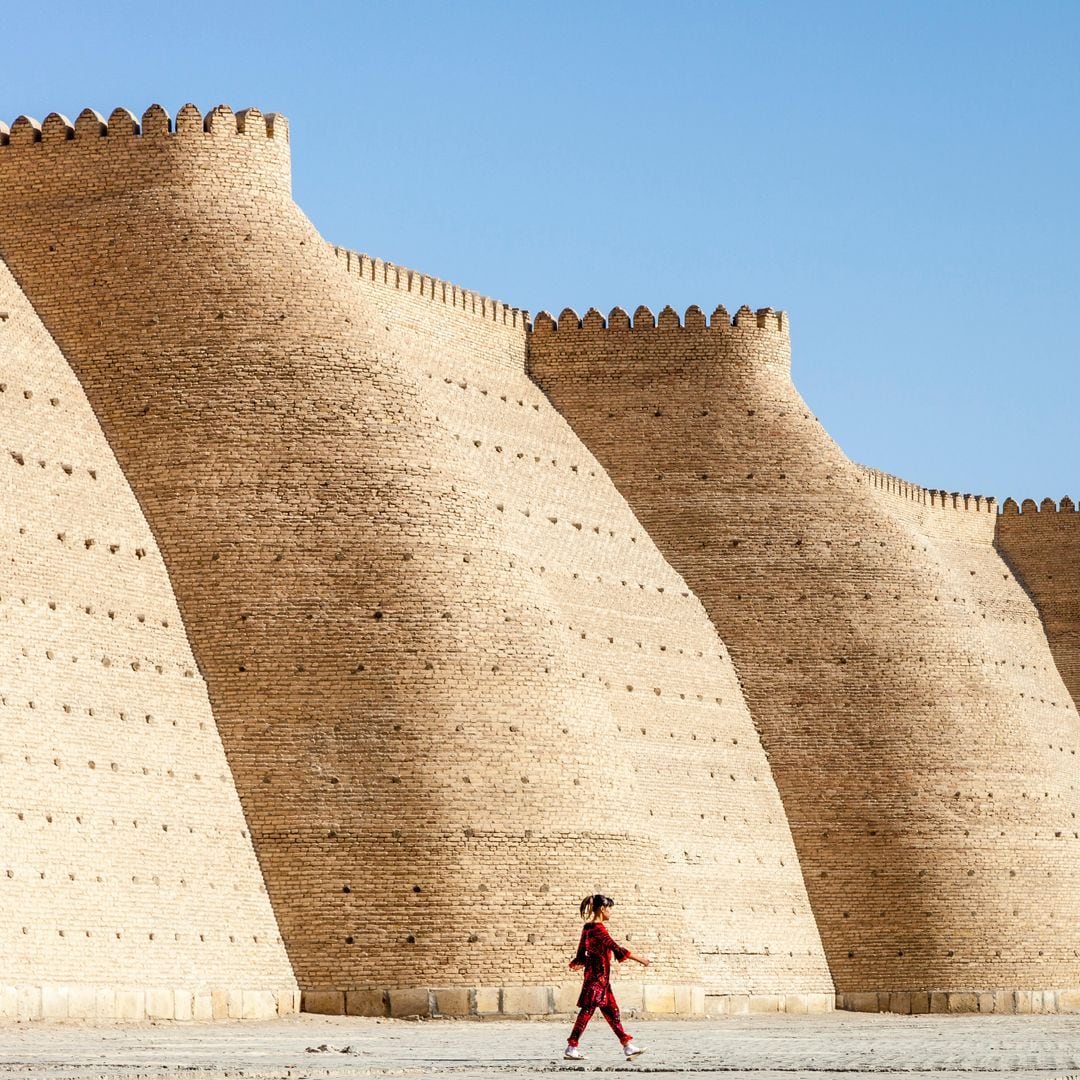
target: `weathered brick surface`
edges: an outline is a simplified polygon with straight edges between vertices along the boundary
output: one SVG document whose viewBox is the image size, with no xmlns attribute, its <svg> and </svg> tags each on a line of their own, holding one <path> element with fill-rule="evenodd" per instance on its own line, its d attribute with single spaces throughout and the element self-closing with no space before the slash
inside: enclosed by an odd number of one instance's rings
<svg viewBox="0 0 1080 1080">
<path fill-rule="evenodd" d="M 1080 514 L 1071 498 L 1065 497 L 1058 504 L 1046 498 L 1038 506 L 1029 498 L 1019 508 L 1014 500 L 1007 499 L 997 520 L 996 545 L 1038 607 L 1056 664 L 1075 702 L 1080 699 Z"/>
<path fill-rule="evenodd" d="M 696 598 L 658 552 L 602 469 L 526 375 L 524 313 L 385 264 L 332 251 L 291 202 L 284 123 L 217 110 L 205 121 L 185 107 L 172 135 L 163 112 L 148 112 L 139 136 L 123 114 L 107 127 L 84 115 L 69 141 L 62 120 L 15 125 L 0 153 L 0 249 L 77 372 L 160 543 L 212 704 L 298 981 L 347 1009 L 346 992 L 389 989 L 389 1003 L 434 988 L 488 988 L 551 988 L 565 980 L 580 895 L 600 887 L 620 899 L 616 934 L 657 960 L 648 977 L 660 986 L 705 986 L 715 993 L 821 993 L 833 990 L 784 813 L 727 652 Z"/>
<path fill-rule="evenodd" d="M 9 357 L 10 465 L 0 467 L 13 567 L 0 596 L 15 681 L 0 699 L 22 741 L 0 750 L 13 841 L 0 932 L 14 942 L 0 974 L 0 1017 L 265 1017 L 298 1004 L 215 732 L 217 724 L 306 1007 L 337 1013 L 536 1013 L 566 1007 L 576 900 L 597 887 L 619 897 L 615 933 L 657 964 L 620 973 L 630 1007 L 692 1014 L 831 1009 L 912 1011 L 1055 1011 L 1078 986 L 1076 712 L 1052 659 L 1076 692 L 1078 531 L 1071 505 L 999 517 L 996 540 L 1030 595 L 994 550 L 994 503 L 927 490 L 848 462 L 790 385 L 787 321 L 775 312 L 634 314 L 540 317 L 530 335 L 525 312 L 392 264 L 327 246 L 291 201 L 287 125 L 281 117 L 184 107 L 173 126 L 163 110 L 63 119 L 0 128 L 0 253 L 63 351 L 62 357 L 10 277 L 0 280 L 0 368 Z M 66 763 L 76 753 L 88 763 L 80 781 L 43 782 Z M 31 723 L 59 703 L 79 718 L 41 729 Z M 140 841 L 120 844 L 109 830 L 130 817 Z M 720 631 L 736 658 L 763 745 Z"/>
<path fill-rule="evenodd" d="M 1076 710 L 1055 668 L 1035 607 L 994 549 L 994 501 L 935 493 L 853 465 L 826 435 L 791 383 L 787 320 L 773 312 L 741 310 L 734 321 L 720 308 L 711 323 L 694 307 L 682 321 L 673 311 L 611 314 L 538 316 L 529 346 L 529 370 L 609 473 L 661 550 L 702 599 L 734 658 L 785 804 L 836 986 L 862 1008 L 878 1008 L 878 991 L 932 991 L 929 1008 L 968 1007 L 976 992 L 1076 986 L 1080 973 L 1080 804 L 1075 782 L 1080 733 Z"/>
<path fill-rule="evenodd" d="M 0 671 L 0 1016 L 95 1018 L 175 1014 L 172 986 L 190 993 L 218 987 L 277 989 L 295 987 L 208 702 L 156 542 L 74 375 L 9 272 L 0 264 Z"/>
</svg>

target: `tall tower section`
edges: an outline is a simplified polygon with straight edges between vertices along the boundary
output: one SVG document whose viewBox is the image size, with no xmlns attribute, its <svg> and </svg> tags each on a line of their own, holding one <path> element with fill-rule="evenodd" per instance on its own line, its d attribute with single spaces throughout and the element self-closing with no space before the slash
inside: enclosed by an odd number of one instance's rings
<svg viewBox="0 0 1080 1080">
<path fill-rule="evenodd" d="M 1037 505 L 1032 499 L 1024 500 L 1021 507 L 1012 499 L 1006 500 L 998 517 L 995 542 L 1005 561 L 1012 567 L 1039 610 L 1057 667 L 1075 702 L 1080 701 L 1080 516 L 1072 499 L 1065 497 L 1058 504 L 1047 498 Z"/>
<path fill-rule="evenodd" d="M 0 262 L 0 920 L 0 1021 L 48 1019 L 158 1019 L 263 1018 L 297 1010 L 299 998 L 200 676 L 158 545 L 73 373 L 4 264 Z"/>
<path fill-rule="evenodd" d="M 726 649 L 697 598 L 660 554 L 602 468 L 525 374 L 525 314 L 426 277 L 329 248 L 291 200 L 287 130 L 282 118 L 218 108 L 204 118 L 189 105 L 175 119 L 154 106 L 138 122 L 128 112 L 16 122 L 0 151 L 0 251 L 80 379 L 161 547 L 208 691 L 291 961 L 310 1008 L 359 1012 L 532 1013 L 571 1008 L 577 989 L 566 981 L 579 897 L 600 888 L 619 899 L 620 933 L 657 962 L 622 997 L 654 1011 L 831 1008 L 833 989 L 783 809 Z"/>
<path fill-rule="evenodd" d="M 791 382 L 788 322 L 773 310 L 677 314 L 668 308 L 656 320 L 646 308 L 634 313 L 539 315 L 529 342 L 529 372 L 610 474 L 659 548 L 703 602 L 733 656 L 787 811 L 840 1002 L 848 1008 L 913 1010 L 1080 1008 L 1080 801 L 1075 768 L 1080 739 L 1076 710 L 1058 673 L 1034 605 L 994 547 L 994 502 L 926 490 L 852 464 L 823 430 Z"/>
</svg>

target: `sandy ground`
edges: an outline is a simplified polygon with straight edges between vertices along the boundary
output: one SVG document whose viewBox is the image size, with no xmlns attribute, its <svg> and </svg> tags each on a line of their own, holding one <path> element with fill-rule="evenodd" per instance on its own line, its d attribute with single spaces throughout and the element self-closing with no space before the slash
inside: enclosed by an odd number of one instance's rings
<svg viewBox="0 0 1080 1080">
<path fill-rule="evenodd" d="M 579 1064 L 562 1061 L 566 1024 L 549 1021 L 401 1021 L 307 1015 L 269 1022 L 151 1023 L 98 1027 L 69 1024 L 0 1025 L 0 1080 L 13 1077 L 203 1080 L 254 1078 L 342 1078 L 403 1077 L 484 1080 L 503 1076 L 548 1078 L 567 1073 L 638 1072 L 660 1077 L 688 1074 L 732 1080 L 790 1080 L 803 1076 L 819 1080 L 848 1080 L 873 1075 L 940 1080 L 1017 1077 L 1080 1077 L 1080 1016 L 896 1016 L 836 1012 L 822 1016 L 739 1017 L 706 1021 L 639 1021 L 626 1026 L 647 1051 L 633 1063 L 624 1062 L 617 1042 L 597 1015 L 581 1044 L 589 1059 Z"/>
</svg>

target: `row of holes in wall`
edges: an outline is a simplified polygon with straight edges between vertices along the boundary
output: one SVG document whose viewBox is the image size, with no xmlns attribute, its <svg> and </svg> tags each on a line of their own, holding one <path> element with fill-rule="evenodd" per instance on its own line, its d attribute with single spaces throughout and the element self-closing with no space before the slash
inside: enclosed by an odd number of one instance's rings
<svg viewBox="0 0 1080 1080">
<path fill-rule="evenodd" d="M 12 811 L 15 820 L 30 825 L 41 822 L 61 825 L 65 824 L 89 827 L 97 827 L 97 820 L 92 814 L 87 821 L 87 815 L 64 812 L 42 811 Z M 129 825 L 134 830 L 169 832 L 169 824 L 148 822 L 144 819 L 132 818 Z M 197 835 L 213 838 L 218 841 L 228 835 L 224 830 L 200 828 Z M 183 834 L 185 827 L 188 835 L 196 835 L 196 827 L 191 825 L 173 826 L 173 832 Z M 119 820 L 115 817 L 110 817 L 110 823 L 113 828 L 125 829 L 129 827 L 127 819 Z M 240 838 L 246 840 L 249 835 L 247 828 L 236 831 Z M 218 778 L 224 783 L 230 783 L 230 777 L 222 776 Z M 5 875 L 10 879 L 16 874 L 13 870 L 8 870 Z M 137 875 L 131 878 L 133 883 L 141 883 Z M 152 884 L 160 884 L 158 877 L 151 878 Z M 67 874 L 69 880 L 76 880 L 74 874 Z M 43 880 L 46 874 L 42 870 L 39 875 Z"/>
<path fill-rule="evenodd" d="M 16 465 L 25 467 L 28 463 L 34 460 L 21 451 L 9 449 L 9 457 Z M 75 473 L 77 467 L 68 463 L 58 463 L 56 467 L 60 470 L 63 475 L 70 477 Z M 85 470 L 92 480 L 97 480 L 97 469 L 87 468 Z M 43 459 L 37 459 L 36 464 L 41 469 L 48 469 L 49 463 Z M 80 472 L 85 471 L 81 467 L 77 470 Z"/>
<path fill-rule="evenodd" d="M 650 683 L 645 686 L 627 683 L 623 687 L 626 693 L 650 693 L 656 697 L 664 696 L 664 688 Z M 385 675 L 384 669 L 363 662 L 350 669 L 352 675 L 368 675 L 374 678 L 379 678 Z M 694 701 L 705 704 L 705 696 L 699 693 L 695 694 L 684 691 L 670 690 L 671 695 L 677 695 L 680 701 Z M 253 660 L 249 659 L 237 667 L 238 673 L 248 673 L 258 670 Z M 598 683 L 608 690 L 612 690 L 612 683 L 603 674 L 598 674 L 596 678 Z M 424 670 L 434 672 L 438 670 L 436 662 L 429 660 L 424 662 Z M 506 665 L 492 664 L 489 669 L 493 675 L 500 673 Z M 519 674 L 539 674 L 539 670 L 525 671 L 515 666 L 514 671 Z M 723 698 L 715 697 L 706 704 L 723 706 Z M 295 673 L 307 673 L 307 664 L 295 666 Z M 546 664 L 542 672 L 546 675 L 553 674 L 551 666 Z M 275 661 L 272 668 L 275 672 L 280 670 L 280 664 Z M 588 672 L 582 672 L 580 678 L 588 679 Z M 691 738 L 696 741 L 697 737 L 696 733 L 691 733 Z M 702 657 L 700 650 L 696 657 Z M 511 731 L 518 730 L 511 725 Z"/>
<path fill-rule="evenodd" d="M 100 769 L 115 773 L 123 773 L 133 775 L 153 776 L 156 782 L 179 779 L 186 784 L 189 779 L 201 784 L 206 778 L 198 771 L 180 775 L 171 767 L 164 768 L 158 767 L 152 769 L 147 766 L 130 766 L 126 769 L 117 762 L 101 762 Z M 85 765 L 81 761 L 74 765 L 58 756 L 52 756 L 51 765 L 57 769 L 86 768 L 92 771 L 99 770 L 99 764 L 96 759 L 86 759 Z M 14 764 L 14 755 L 0 753 L 0 766 Z M 24 764 L 34 766 L 39 760 L 28 754 L 20 755 Z M 215 778 L 209 778 L 224 783 L 229 783 L 229 777 L 220 774 Z M 83 820 L 79 816 L 76 823 L 81 824 Z M 168 829 L 163 826 L 164 832 Z"/>
<path fill-rule="evenodd" d="M 71 930 L 59 929 L 54 932 L 59 938 L 74 939 L 87 938 L 123 940 L 146 940 L 152 942 L 196 942 L 214 944 L 223 944 L 227 941 L 231 944 L 247 944 L 249 935 L 223 934 L 192 934 L 149 932 L 144 934 L 127 931 L 111 931 Z M 280 937 L 276 938 L 264 935 L 250 935 L 250 941 L 255 944 L 272 945 L 276 946 L 282 943 Z M 52 933 L 40 929 L 23 926 L 21 930 L 22 935 L 33 936 L 39 939 Z"/>
<path fill-rule="evenodd" d="M 728 942 L 711 947 L 698 943 L 697 950 L 699 954 L 751 955 L 784 956 L 785 952 L 773 950 L 767 945 L 739 945 Z M 524 945 L 535 945 L 546 953 L 556 949 L 564 950 L 567 942 L 542 938 L 538 935 L 529 933 L 524 936 Z M 479 933 L 468 933 L 461 936 L 458 940 L 468 944 L 477 944 L 501 950 L 509 946 L 510 942 L 496 941 L 487 942 Z M 363 944 L 385 946 L 382 936 L 374 936 L 365 943 L 359 933 L 353 933 L 323 944 L 334 944 L 339 940 L 347 945 Z M 421 935 L 410 933 L 400 939 L 398 943 L 412 945 L 422 944 Z M 430 947 L 445 948 L 448 943 L 441 938 Z M 815 956 L 817 951 L 808 947 L 805 956 Z M 658 933 L 651 940 L 660 943 L 663 939 L 662 934 Z M 632 935 L 623 935 L 623 941 L 632 942 Z M 795 950 L 789 950 L 785 954 L 792 959 L 795 955 Z M 523 943 L 519 942 L 512 947 L 519 947 Z M 805 954 L 800 950 L 799 955 Z"/>
<path fill-rule="evenodd" d="M 454 386 L 463 391 L 471 390 L 483 398 L 491 401 L 498 400 L 507 405 L 515 405 L 520 408 L 530 407 L 535 412 L 540 412 L 543 405 L 548 405 L 546 399 L 541 401 L 527 402 L 522 398 L 501 393 L 497 394 L 491 390 L 470 383 L 464 379 L 455 379 L 443 376 L 442 381 L 445 385 Z M 426 372 L 427 378 L 433 381 L 437 377 L 433 372 Z"/>
<path fill-rule="evenodd" d="M 76 604 L 71 606 L 70 610 L 79 612 L 88 616 L 99 616 L 101 612 L 92 605 L 84 605 Z M 51 612 L 63 613 L 67 610 L 63 604 L 51 598 L 44 602 L 44 606 Z M 35 607 L 38 605 L 30 603 L 28 596 L 14 596 L 7 594 L 6 601 L 13 603 L 18 602 L 25 606 Z M 117 621 L 118 611 L 113 608 L 105 608 L 105 614 L 110 621 Z M 137 612 L 134 617 L 136 622 L 143 625 L 148 621 L 145 613 Z M 159 620 L 155 617 L 150 623 L 155 624 L 159 621 L 162 628 L 169 628 L 170 624 L 166 617 Z M 0 594 L 0 604 L 5 602 L 5 596 Z"/>
<path fill-rule="evenodd" d="M 809 911 L 809 906 L 802 896 L 798 896 L 799 907 L 791 906 L 791 914 L 795 915 L 799 914 L 799 908 L 804 911 Z M 414 884 L 410 891 L 413 896 L 419 896 L 425 892 L 424 888 L 418 884 Z M 345 883 L 340 890 L 342 894 L 348 896 L 354 893 L 351 884 Z M 541 885 L 539 889 L 539 894 L 547 894 L 550 890 L 550 886 L 546 885 Z M 758 907 L 754 905 L 749 905 L 747 909 L 740 909 L 744 911 L 747 910 L 752 913 L 758 913 Z M 716 855 L 713 860 L 720 863 L 726 856 Z M 772 914 L 779 914 L 779 908 L 774 905 L 771 909 Z M 734 906 L 728 908 L 729 913 L 735 914 L 737 910 Z M 480 886 L 480 892 L 487 892 L 487 886 L 482 884 Z M 504 935 L 509 939 L 513 932 L 510 930 L 506 930 Z M 634 884 L 634 892 L 640 892 L 640 885 Z M 466 830 L 466 836 L 473 836 L 473 830 Z M 787 894 L 784 903 L 790 902 L 791 894 Z M 404 899 L 407 903 L 409 897 L 409 893 L 404 893 Z M 362 901 L 365 905 L 370 901 L 365 897 Z M 683 910 L 687 910 L 687 906 L 684 902 L 682 905 Z M 665 891 L 662 885 L 658 890 L 662 893 Z M 659 931 L 654 931 L 655 935 L 659 939 Z M 677 888 L 673 891 L 677 894 L 679 891 Z M 627 933 L 627 941 L 631 938 Z M 782 891 L 780 895 L 784 895 L 785 891 Z M 684 851 L 683 856 L 688 855 Z M 766 911 L 766 907 L 761 910 Z M 529 935 L 530 939 L 534 935 Z M 531 835 L 530 831 L 527 835 Z"/>
<path fill-rule="evenodd" d="M 17 390 L 11 387 L 6 382 L 0 381 L 0 394 L 18 394 Z M 29 388 L 24 388 L 21 392 L 22 398 L 27 401 L 34 400 L 35 396 L 34 391 Z M 47 399 L 51 407 L 58 407 L 60 404 L 60 399 L 54 396 Z"/>
<path fill-rule="evenodd" d="M 122 545 L 118 543 L 99 544 L 94 538 L 69 538 L 65 531 L 55 534 L 56 540 L 62 544 L 72 544 L 76 549 L 80 547 L 88 551 L 98 548 L 102 550 L 107 549 L 111 555 L 117 555 L 122 549 Z M 131 550 L 137 559 L 141 560 L 146 557 L 147 551 L 146 547 L 139 546 Z M 26 526 L 20 526 L 17 533 L 24 537 L 27 533 Z"/>
<path fill-rule="evenodd" d="M 122 545 L 118 543 L 99 543 L 95 538 L 69 538 L 65 531 L 55 534 L 56 540 L 62 544 L 70 544 L 77 548 L 82 548 L 88 551 L 96 549 L 104 550 L 106 546 L 111 555 L 117 555 L 122 549 Z M 147 556 L 147 547 L 139 546 L 131 550 L 137 559 L 141 560 Z M 27 526 L 19 526 L 17 531 L 19 536 L 26 536 L 28 532 Z"/>
<path fill-rule="evenodd" d="M 957 950 L 951 949 L 935 952 L 927 948 L 921 948 L 916 944 L 907 948 L 915 959 L 921 961 L 935 957 L 955 958 L 958 954 Z M 884 946 L 879 949 L 861 953 L 855 950 L 849 950 L 846 956 L 850 959 L 862 957 L 876 963 L 885 953 L 885 949 L 889 946 Z M 1003 959 L 1002 951 L 998 948 L 991 959 L 983 951 L 976 951 L 968 955 L 973 963 L 981 964 Z M 1012 954 L 1004 961 L 1010 964 L 1032 959 L 1029 952 L 1018 957 Z M 1073 957 L 1080 956 L 1080 950 L 1074 949 L 1070 951 Z M 896 952 L 897 957 L 905 957 L 905 950 L 901 949 Z M 1013 908 L 1013 916 L 1020 916 L 1020 908 Z M 1038 950 L 1038 957 L 1044 957 L 1044 950 Z M 1067 954 L 1063 949 L 1057 956 L 1063 956 Z M 965 956 L 962 951 L 958 955 Z"/>
<path fill-rule="evenodd" d="M 166 667 L 163 663 L 149 662 L 144 663 L 141 659 L 121 660 L 115 660 L 109 656 L 102 656 L 99 661 L 103 668 L 110 669 L 118 664 L 135 672 L 152 669 L 159 675 L 164 676 L 166 672 Z M 195 673 L 193 669 L 187 668 L 182 665 L 175 665 L 175 671 L 181 671 L 184 678 L 194 678 Z M 57 659 L 56 649 L 45 649 L 43 655 L 46 660 L 53 661 Z M 71 664 L 77 664 L 80 659 L 78 655 L 71 654 L 70 658 Z M 25 658 L 30 658 L 28 651 L 24 648 L 20 651 Z M 35 702 L 31 700 L 28 704 L 32 708 L 36 707 Z M 6 699 L 0 699 L 6 703 Z"/>
<path fill-rule="evenodd" d="M 157 718 L 150 714 L 134 716 L 120 710 L 115 715 L 121 722 L 141 724 L 152 727 L 162 725 L 178 728 L 181 724 L 176 718 L 168 719 Z M 85 709 L 87 716 L 97 719 L 104 717 L 111 718 L 114 714 L 109 710 L 103 710 L 90 706 Z M 9 692 L 0 696 L 0 706 L 16 708 L 21 708 L 24 702 L 12 700 L 12 696 Z M 60 708 L 64 714 L 70 715 L 76 710 L 69 703 L 60 703 Z M 32 710 L 38 710 L 38 702 L 34 699 L 28 699 L 25 704 Z M 199 720 L 198 730 L 206 730 L 207 722 Z M 0 750 L 0 761 L 4 761 L 4 754 Z M 53 702 L 53 708 L 58 703 Z"/>
</svg>

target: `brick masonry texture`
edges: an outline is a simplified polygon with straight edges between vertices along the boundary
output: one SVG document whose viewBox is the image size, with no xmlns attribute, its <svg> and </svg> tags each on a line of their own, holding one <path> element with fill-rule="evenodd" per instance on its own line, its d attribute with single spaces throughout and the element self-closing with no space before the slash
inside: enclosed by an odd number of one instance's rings
<svg viewBox="0 0 1080 1080">
<path fill-rule="evenodd" d="M 157 545 L 75 376 L 5 267 L 0 263 L 0 644 L 0 958 L 0 1019 L 211 1016 L 216 1002 L 236 1001 L 263 1016 L 296 1009 L 296 988 L 208 703 Z"/>
<path fill-rule="evenodd" d="M 219 108 L 205 118 L 186 106 L 172 127 L 164 111 L 101 117 L 16 123 L 0 153 L 0 251 L 77 374 L 159 543 L 209 695 L 292 966 L 310 1007 L 406 1008 L 461 987 L 497 1011 L 551 1003 L 566 983 L 580 895 L 601 888 L 620 899 L 615 933 L 655 961 L 637 986 L 674 1009 L 734 994 L 819 1001 L 834 991 L 780 799 L 729 657 L 700 603 L 660 554 L 604 471 L 525 373 L 525 314 L 383 263 L 329 248 L 291 201 L 285 122 Z"/>
<path fill-rule="evenodd" d="M 352 1014 L 515 1015 L 570 1011 L 577 991 L 567 972 L 580 896 L 599 888 L 618 897 L 613 933 L 655 964 L 621 969 L 619 995 L 628 1011 L 690 1015 L 922 1006 L 1041 1001 L 1066 1009 L 1080 983 L 1074 706 L 1055 668 L 1036 606 L 994 549 L 994 502 L 929 491 L 847 461 L 791 386 L 787 319 L 777 312 L 627 314 L 538 316 L 379 259 L 328 246 L 291 200 L 288 125 L 281 116 L 184 106 L 174 121 L 156 105 L 139 120 L 124 110 L 0 126 L 0 256 L 11 270 L 9 328 L 34 323 L 58 379 L 75 388 L 125 504 L 169 621 L 207 753 L 222 743 L 274 912 L 228 907 L 249 928 L 276 917 L 286 951 L 217 952 L 226 989 L 127 992 L 123 962 L 87 943 L 102 983 L 121 988 L 102 1014 L 250 1016 L 296 1007 L 290 964 L 308 1010 Z M 39 952 L 30 982 L 64 992 L 20 992 L 25 974 L 0 972 L 0 1016 L 85 1015 L 58 959 Z M 1048 580 L 1026 584 L 1046 615 L 1075 566 L 1075 549 L 1059 543 L 1038 555 Z M 63 503 L 0 487 L 13 516 L 36 514 L 52 533 Z M 78 551 L 96 590 L 148 588 L 130 567 L 110 578 Z M 227 781 L 228 802 L 199 808 L 204 828 L 244 827 Z M 248 846 L 225 860 L 239 883 L 261 897 Z M 160 853 L 141 847 L 111 854 L 142 880 Z M 69 650 L 101 651 L 100 628 L 74 620 Z M 40 908 L 20 893 L 6 910 L 38 934 Z M 113 911 L 137 923 L 143 892 L 112 895 Z M 105 503 L 72 491 L 70 514 L 102 514 Z M 169 949 L 204 976 L 194 944 L 175 939 Z M 39 561 L 19 570 L 39 591 L 53 570 Z M 147 753 L 168 759 L 170 742 L 139 732 Z M 194 874 L 223 857 L 204 836 Z M 52 674 L 27 666 L 27 698 Z M 24 456 L 4 468 L 25 484 L 31 458 Z M 27 785 L 17 778 L 0 792 L 14 807 Z M 70 739 L 103 738 L 84 717 Z M 64 564 L 72 591 L 90 588 Z"/>
<path fill-rule="evenodd" d="M 1080 736 L 1075 708 L 1057 670 L 1035 607 L 994 547 L 994 501 L 928 491 L 850 463 L 826 434 L 791 384 L 787 320 L 772 311 L 704 314 L 692 307 L 682 321 L 674 311 L 626 313 L 537 316 L 529 352 L 530 372 L 610 474 L 666 557 L 702 600 L 732 653 L 784 802 L 841 1004 L 857 993 L 1068 989 L 1080 985 L 1080 830 L 1076 759 Z M 1076 554 L 1046 546 L 1047 563 L 1060 556 L 1059 575 L 1076 582 Z"/>
<path fill-rule="evenodd" d="M 1047 498 L 1038 505 L 1029 498 L 1019 508 L 1013 499 L 1006 499 L 998 519 L 996 541 L 998 549 L 1029 593 L 1039 609 L 1054 658 L 1074 701 L 1080 700 L 1080 516 L 1072 500 L 1066 496 L 1058 504 Z"/>
</svg>

